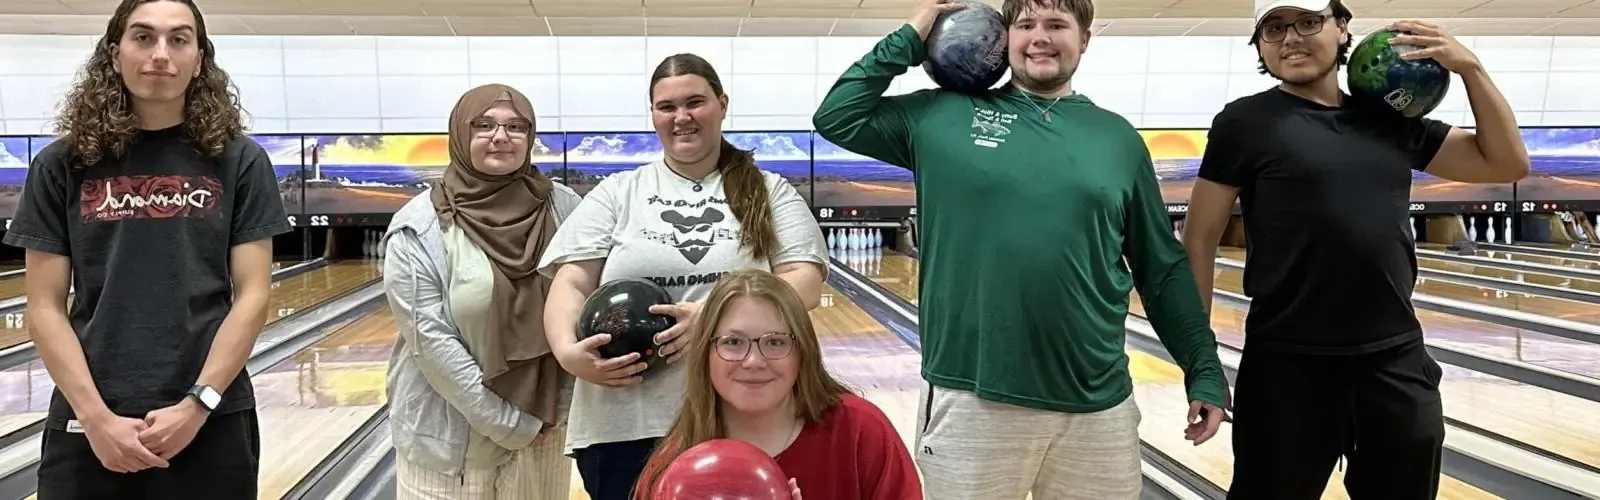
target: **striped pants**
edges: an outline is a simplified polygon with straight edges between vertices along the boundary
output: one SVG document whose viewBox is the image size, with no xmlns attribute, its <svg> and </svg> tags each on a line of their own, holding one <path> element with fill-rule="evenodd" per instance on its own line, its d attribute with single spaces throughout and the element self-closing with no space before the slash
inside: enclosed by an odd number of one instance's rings
<svg viewBox="0 0 1600 500">
<path fill-rule="evenodd" d="M 1023 500 L 1030 492 L 1035 500 L 1137 500 L 1141 494 L 1142 478 L 1138 428 L 1142 416 L 1132 396 L 1108 409 L 1092 413 L 1069 413 L 1044 411 L 980 399 L 973 393 L 926 385 L 922 392 L 914 457 L 924 480 L 926 500 Z"/>
<path fill-rule="evenodd" d="M 466 469 L 461 476 L 454 476 L 418 467 L 397 459 L 397 500 L 565 500 L 569 497 L 572 472 L 572 460 L 563 454 L 567 426 L 561 425 L 549 432 L 543 440 L 515 452 L 509 461 L 498 467 L 489 469 Z"/>
</svg>

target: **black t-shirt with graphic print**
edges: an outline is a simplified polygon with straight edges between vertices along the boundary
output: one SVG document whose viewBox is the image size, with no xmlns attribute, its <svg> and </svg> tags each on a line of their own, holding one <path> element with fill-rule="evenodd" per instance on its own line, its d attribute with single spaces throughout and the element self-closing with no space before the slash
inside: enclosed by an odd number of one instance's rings
<svg viewBox="0 0 1600 500">
<path fill-rule="evenodd" d="M 142 418 L 147 412 L 179 403 L 199 378 L 214 338 L 232 304 L 229 248 L 291 231 L 279 192 L 276 175 L 265 149 L 246 136 L 236 137 L 219 157 L 206 159 L 187 139 L 182 125 L 167 129 L 142 132 L 124 155 L 84 168 L 74 164 L 66 138 L 48 145 L 32 161 L 19 207 L 3 240 L 6 244 L 70 257 L 75 291 L 69 317 L 83 350 L 94 383 L 109 410 L 120 416 Z M 243 371 L 222 392 L 223 398 L 214 415 L 254 408 L 253 387 Z M 58 389 L 52 398 L 46 426 L 61 430 L 75 416 Z"/>
</svg>

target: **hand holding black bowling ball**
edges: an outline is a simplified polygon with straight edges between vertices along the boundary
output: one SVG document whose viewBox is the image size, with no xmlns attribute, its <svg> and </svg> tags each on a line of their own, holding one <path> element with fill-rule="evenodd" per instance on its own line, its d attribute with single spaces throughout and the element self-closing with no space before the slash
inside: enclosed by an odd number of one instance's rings
<svg viewBox="0 0 1600 500">
<path fill-rule="evenodd" d="M 567 349 L 562 349 L 555 352 L 559 365 L 578 378 L 599 385 L 622 387 L 642 382 L 642 377 L 638 375 L 649 366 L 640 360 L 640 354 L 636 352 L 610 358 L 603 357 L 599 352 L 600 347 L 611 341 L 611 334 L 598 334 L 580 340 Z"/>
<path fill-rule="evenodd" d="M 687 348 L 691 340 L 689 335 L 684 335 L 696 324 L 701 308 L 701 304 L 696 302 L 677 302 L 679 303 L 650 306 L 649 312 L 657 314 L 669 315 L 676 318 L 676 324 L 655 336 L 655 341 L 660 347 L 660 355 L 667 357 L 667 363 L 676 363 L 682 356 L 683 350 Z"/>
<path fill-rule="evenodd" d="M 1468 49 L 1456 39 L 1443 27 L 1423 21 L 1399 21 L 1390 25 L 1389 30 L 1400 33 L 1388 42 L 1393 46 L 1414 46 L 1420 48 L 1402 53 L 1401 59 L 1412 61 L 1427 59 L 1432 59 L 1447 70 L 1457 74 L 1462 74 L 1481 69 L 1481 63 L 1472 51 Z"/>
</svg>

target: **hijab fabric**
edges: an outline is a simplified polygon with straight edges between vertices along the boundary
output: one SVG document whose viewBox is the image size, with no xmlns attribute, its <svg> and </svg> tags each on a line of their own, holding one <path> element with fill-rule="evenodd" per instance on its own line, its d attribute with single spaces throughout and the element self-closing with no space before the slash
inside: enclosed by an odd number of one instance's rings
<svg viewBox="0 0 1600 500">
<path fill-rule="evenodd" d="M 533 134 L 527 138 L 527 160 L 520 170 L 504 175 L 488 175 L 473 166 L 470 146 L 475 137 L 470 125 L 498 103 L 507 102 L 530 124 L 536 119 L 530 100 L 516 90 L 505 85 L 491 84 L 471 89 L 460 98 L 449 118 L 449 164 L 440 183 L 431 191 L 431 198 L 442 227 L 456 226 L 485 253 L 492 265 L 493 284 L 484 351 L 480 357 L 487 388 L 547 425 L 556 423 L 561 369 L 550 350 L 543 328 L 543 308 L 551 281 L 536 272 L 537 263 L 557 229 L 549 202 L 554 184 L 532 164 Z"/>
</svg>

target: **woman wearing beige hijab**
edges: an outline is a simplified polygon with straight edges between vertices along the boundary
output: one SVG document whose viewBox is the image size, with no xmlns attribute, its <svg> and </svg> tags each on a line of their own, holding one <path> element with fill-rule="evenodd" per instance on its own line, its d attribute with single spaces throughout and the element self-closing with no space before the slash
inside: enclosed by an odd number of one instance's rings
<svg viewBox="0 0 1600 500">
<path fill-rule="evenodd" d="M 397 491 L 399 499 L 566 499 L 572 462 L 561 453 L 573 379 L 552 358 L 542 326 L 543 306 L 550 282 L 534 269 L 561 221 L 580 200 L 572 190 L 545 177 L 530 161 L 535 137 L 535 115 L 528 99 L 511 87 L 494 84 L 471 89 L 457 102 L 449 121 L 449 162 L 440 181 L 398 210 L 385 235 L 384 283 L 400 334 L 392 353 L 387 380 L 393 442 L 397 452 Z"/>
</svg>

